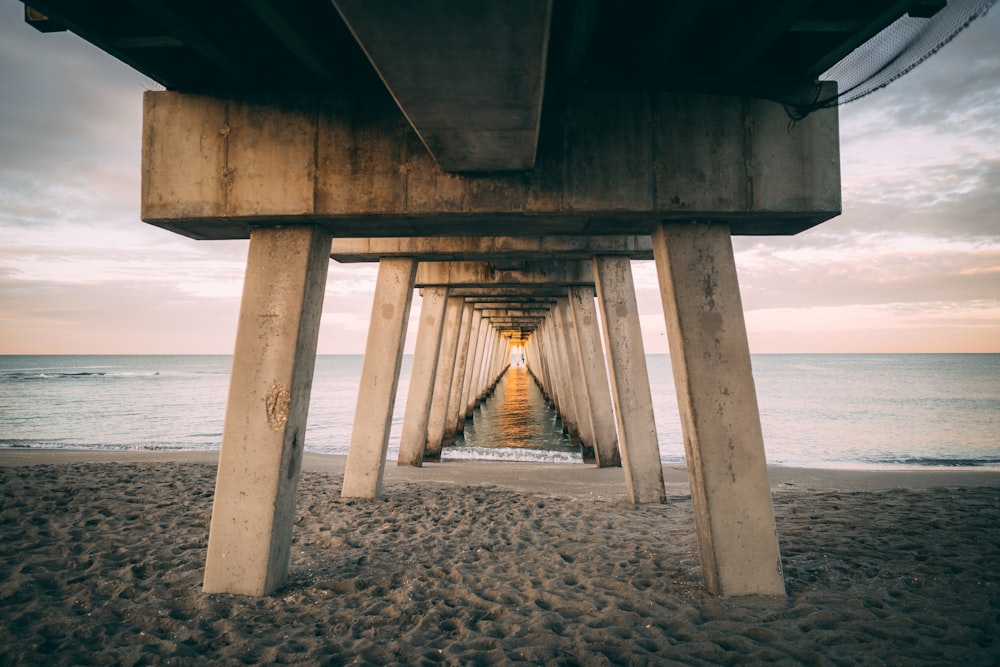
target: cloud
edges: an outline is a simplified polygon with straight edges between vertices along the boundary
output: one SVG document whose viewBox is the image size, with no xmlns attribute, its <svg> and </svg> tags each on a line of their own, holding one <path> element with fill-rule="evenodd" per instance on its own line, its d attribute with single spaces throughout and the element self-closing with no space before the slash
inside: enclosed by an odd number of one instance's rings
<svg viewBox="0 0 1000 667">
<path fill-rule="evenodd" d="M 941 301 L 954 302 L 994 297 L 999 293 L 1000 241 L 966 241 L 925 236 L 894 234 L 863 234 L 855 232 L 843 237 L 839 243 L 788 247 L 760 241 L 746 247 L 737 257 L 745 308 L 807 307 L 819 304 L 835 306 L 863 304 Z"/>
<path fill-rule="evenodd" d="M 5 3 L 0 9 L 0 81 L 4 82 L 4 93 L 0 100 L 0 115 L 5 121 L 0 127 L 0 143 L 5 149 L 0 156 L 0 165 L 36 170 L 64 161 L 97 163 L 131 152 L 137 156 L 142 91 L 151 85 L 146 78 L 70 33 L 41 34 L 23 23 L 21 3 Z"/>
<path fill-rule="evenodd" d="M 228 302 L 190 297 L 172 290 L 169 285 L 154 291 L 122 283 L 77 284 L 43 281 L 27 281 L 0 276 L 0 350 L 26 354 L 69 353 L 140 353 L 157 350 L 179 353 L 229 352 L 234 341 L 238 300 Z"/>
<path fill-rule="evenodd" d="M 888 86 L 858 101 L 842 106 L 842 111 L 850 120 L 844 131 L 844 141 L 869 139 L 880 134 L 891 133 L 904 127 L 952 133 L 978 132 L 991 127 L 995 122 L 996 102 L 1000 96 L 997 84 L 1000 77 L 1000 53 L 996 48 L 996 35 L 1000 33 L 1000 12 L 994 10 L 971 24 L 953 40 L 913 70 Z"/>
</svg>

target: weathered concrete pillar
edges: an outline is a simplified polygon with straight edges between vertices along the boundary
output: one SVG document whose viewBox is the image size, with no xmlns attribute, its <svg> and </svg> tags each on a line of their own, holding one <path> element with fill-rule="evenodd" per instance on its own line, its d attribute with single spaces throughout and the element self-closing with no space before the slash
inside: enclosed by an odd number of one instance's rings
<svg viewBox="0 0 1000 667">
<path fill-rule="evenodd" d="M 380 494 L 392 417 L 417 266 L 417 261 L 409 258 L 394 258 L 380 260 L 351 440 L 344 474 L 343 497 L 375 498 Z"/>
<path fill-rule="evenodd" d="M 552 406 L 552 401 L 550 394 L 549 382 L 543 356 L 541 343 L 542 339 L 541 329 L 544 325 L 544 322 L 533 334 L 529 342 L 528 354 L 529 367 L 536 382 L 541 389 L 547 405 Z"/>
<path fill-rule="evenodd" d="M 682 426 L 704 581 L 709 591 L 721 595 L 783 595 L 785 591 L 766 467 L 765 452 L 729 227 L 721 224 L 661 225 L 653 234 L 653 247 L 660 284 Z"/>
<path fill-rule="evenodd" d="M 505 353 L 509 356 L 509 350 L 507 341 L 499 332 L 495 332 L 495 339 L 496 343 L 495 345 L 490 382 L 489 383 L 488 394 L 492 394 L 502 375 L 504 368 L 503 360 Z"/>
<path fill-rule="evenodd" d="M 618 427 L 619 445 L 629 499 L 634 503 L 665 502 L 665 492 L 646 364 L 630 263 L 628 258 L 604 256 L 594 258 L 594 271 L 609 366 L 611 385 Z"/>
<path fill-rule="evenodd" d="M 401 435 L 397 465 L 421 466 L 424 458 L 429 416 L 444 325 L 444 318 L 448 291 L 446 287 L 428 287 L 423 289 L 420 318 Z"/>
<path fill-rule="evenodd" d="M 487 319 L 480 317 L 479 321 L 478 332 L 476 339 L 476 352 L 473 359 L 472 372 L 469 380 L 468 391 L 465 401 L 465 418 L 472 418 L 475 408 L 478 404 L 479 389 L 486 346 L 489 336 L 489 323 Z"/>
<path fill-rule="evenodd" d="M 583 381 L 583 372 L 577 337 L 569 310 L 568 296 L 558 298 L 555 310 L 563 335 L 574 407 L 574 413 L 581 456 L 584 463 L 596 463 L 594 448 L 594 434 L 586 382 Z"/>
<path fill-rule="evenodd" d="M 448 297 L 446 306 L 444 330 L 442 335 L 430 412 L 428 419 L 426 440 L 423 461 L 439 461 L 446 428 L 447 409 L 454 379 L 458 344 L 465 299 L 461 297 Z"/>
<path fill-rule="evenodd" d="M 556 346 L 553 334 L 554 325 L 552 314 L 544 322 L 541 330 L 544 338 L 544 354 L 549 374 L 551 388 L 550 392 L 553 407 L 562 422 L 563 420 L 563 396 L 564 390 L 560 368 L 558 348 Z"/>
<path fill-rule="evenodd" d="M 546 320 L 544 325 L 545 347 L 545 356 L 549 371 L 549 376 L 551 380 L 553 406 L 562 421 L 563 417 L 564 388 L 561 370 L 560 355 L 553 336 L 554 326 L 553 316 L 551 314 Z"/>
<path fill-rule="evenodd" d="M 544 397 L 550 407 L 555 408 L 555 402 L 552 387 L 552 382 L 545 350 L 545 335 L 544 330 L 547 325 L 544 320 L 532 337 L 533 350 L 536 364 L 539 372 L 539 380 L 543 389 Z"/>
<path fill-rule="evenodd" d="M 561 382 L 560 395 L 564 430 L 572 441 L 579 439 L 578 413 L 576 393 L 575 376 L 570 360 L 568 348 L 568 340 L 565 326 L 561 316 L 561 309 L 557 304 L 553 309 L 550 319 L 553 324 L 553 332 L 554 344 L 557 351 L 557 362 L 560 368 Z"/>
<path fill-rule="evenodd" d="M 464 430 L 464 405 L 463 400 L 465 379 L 469 362 L 470 343 L 472 335 L 472 327 L 474 316 L 473 304 L 466 300 L 462 312 L 462 320 L 456 352 L 455 373 L 452 382 L 452 387 L 448 400 L 448 406 L 446 412 L 445 432 L 442 442 L 443 446 L 454 444 L 458 432 Z"/>
<path fill-rule="evenodd" d="M 256 228 L 251 235 L 216 484 L 203 589 L 208 593 L 269 594 L 284 583 L 287 573 L 293 519 L 329 257 L 330 235 L 317 226 Z"/>
<path fill-rule="evenodd" d="M 479 360 L 479 368 L 477 377 L 473 403 L 476 407 L 485 400 L 490 376 L 493 356 L 495 348 L 496 340 L 495 332 L 486 319 L 485 338 L 483 344 L 482 356 Z"/>
<path fill-rule="evenodd" d="M 595 297 L 594 289 L 589 287 L 572 287 L 570 291 L 569 302 L 572 319 L 577 334 L 583 372 L 581 380 L 586 384 L 591 418 L 593 426 L 596 463 L 598 467 L 616 467 L 621 465 L 614 415 L 604 357 L 601 347 L 600 334 L 594 301 Z"/>
<path fill-rule="evenodd" d="M 497 332 L 496 337 L 497 344 L 494 359 L 492 378 L 490 384 L 490 394 L 494 391 L 509 363 L 510 353 L 510 347 L 509 342 L 501 333 Z M 505 356 L 507 360 L 505 363 Z"/>
<path fill-rule="evenodd" d="M 462 399 L 459 408 L 459 416 L 457 420 L 457 432 L 464 432 L 464 420 L 471 417 L 470 396 L 472 394 L 477 365 L 477 358 L 480 352 L 482 340 L 484 323 L 479 312 L 474 310 L 471 326 L 469 346 L 463 385 Z"/>
<path fill-rule="evenodd" d="M 491 395 L 499 376 L 499 366 L 501 351 L 503 344 L 502 338 L 494 327 L 492 330 L 492 338 L 491 351 L 489 359 L 489 370 L 486 383 L 484 390 L 484 397 L 488 397 Z"/>
</svg>

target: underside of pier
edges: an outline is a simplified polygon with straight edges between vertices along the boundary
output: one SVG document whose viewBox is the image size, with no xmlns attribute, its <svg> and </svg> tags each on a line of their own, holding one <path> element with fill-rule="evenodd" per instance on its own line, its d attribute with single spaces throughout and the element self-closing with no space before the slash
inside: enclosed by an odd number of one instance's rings
<svg viewBox="0 0 1000 667">
<path fill-rule="evenodd" d="M 630 500 L 638 504 L 663 501 L 663 481 L 630 261 L 655 259 L 681 416 L 704 583 L 718 595 L 783 594 L 784 587 L 766 473 L 765 454 L 731 241 L 733 234 L 795 234 L 840 214 L 839 130 L 836 107 L 800 113 L 817 99 L 836 97 L 836 83 L 819 81 L 821 73 L 902 15 L 932 13 L 934 3 L 884 0 L 860 2 L 611 2 L 607 0 L 340 0 L 100 1 L 29 0 L 25 17 L 42 31 L 69 29 L 165 87 L 145 94 L 142 148 L 142 219 L 194 239 L 250 239 L 208 550 L 204 591 L 266 595 L 282 585 L 287 575 L 292 525 L 328 262 L 378 262 L 379 270 L 342 494 L 369 499 L 379 495 L 413 292 L 420 289 L 420 321 L 398 464 L 433 464 L 506 369 L 512 345 L 524 350 L 529 369 L 589 465 L 623 467 Z"/>
</svg>

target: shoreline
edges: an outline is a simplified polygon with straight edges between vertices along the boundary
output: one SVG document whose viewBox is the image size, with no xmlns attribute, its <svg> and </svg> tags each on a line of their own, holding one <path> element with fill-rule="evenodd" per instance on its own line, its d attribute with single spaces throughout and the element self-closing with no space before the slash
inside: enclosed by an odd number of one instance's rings
<svg viewBox="0 0 1000 667">
<path fill-rule="evenodd" d="M 470 460 L 447 460 L 418 467 L 398 466 L 392 461 L 386 463 L 384 475 L 385 489 L 390 491 L 394 483 L 425 483 L 470 486 L 487 485 L 552 496 L 625 498 L 624 474 L 621 468 L 598 469 L 592 465 L 577 463 L 544 463 Z M 795 467 L 769 464 L 768 476 L 772 492 L 879 491 L 883 490 L 973 487 L 1000 487 L 1000 469 L 944 468 L 887 470 Z M 0 467 L 92 463 L 195 463 L 215 466 L 218 459 L 218 450 L 195 451 L 161 450 L 157 451 L 38 449 L 0 448 Z M 301 471 L 342 475 L 347 456 L 306 452 Z M 662 468 L 667 496 L 688 496 L 689 490 L 685 466 L 678 464 L 665 464 Z"/>
</svg>

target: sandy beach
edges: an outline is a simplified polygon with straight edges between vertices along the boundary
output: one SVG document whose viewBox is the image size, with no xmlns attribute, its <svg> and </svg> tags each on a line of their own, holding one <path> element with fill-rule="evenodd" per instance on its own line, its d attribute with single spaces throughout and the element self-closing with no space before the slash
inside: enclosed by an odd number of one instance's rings
<svg viewBox="0 0 1000 667">
<path fill-rule="evenodd" d="M 516 664 L 589 665 L 645 664 L 988 665 L 1000 664 L 1000 472 L 950 470 L 877 472 L 772 468 L 770 473 L 788 597 L 717 599 L 703 590 L 684 469 L 667 467 L 667 504 L 635 507 L 626 503 L 622 472 L 579 465 L 448 462 L 418 469 L 387 467 L 385 497 L 371 502 L 339 498 L 343 457 L 308 455 L 301 479 L 289 584 L 272 596 L 259 599 L 200 593 L 210 515 L 216 453 L 0 450 L 0 665 L 311 664 Z"/>
</svg>

